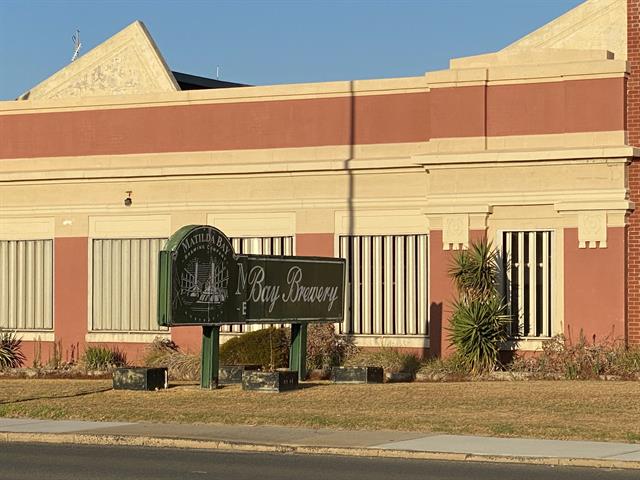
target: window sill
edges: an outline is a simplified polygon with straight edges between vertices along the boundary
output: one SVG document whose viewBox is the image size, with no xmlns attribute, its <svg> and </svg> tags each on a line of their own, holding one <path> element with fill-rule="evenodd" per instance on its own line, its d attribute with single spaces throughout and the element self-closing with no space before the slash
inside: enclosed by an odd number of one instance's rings
<svg viewBox="0 0 640 480">
<path fill-rule="evenodd" d="M 131 333 L 125 332 L 90 332 L 85 335 L 85 340 L 90 343 L 116 343 L 151 343 L 155 338 L 170 339 L 170 331 L 156 331 L 154 332 L 135 332 Z"/>
<path fill-rule="evenodd" d="M 502 346 L 501 350 L 514 351 L 541 351 L 542 349 L 543 343 L 548 341 L 553 337 L 539 337 L 535 338 L 524 338 L 516 340 L 509 340 Z"/>
<path fill-rule="evenodd" d="M 40 331 L 34 330 L 27 330 L 9 329 L 3 327 L 2 331 L 15 332 L 17 337 L 22 341 L 34 341 L 51 342 L 55 341 L 55 336 L 54 331 L 50 330 L 44 330 Z"/>
</svg>

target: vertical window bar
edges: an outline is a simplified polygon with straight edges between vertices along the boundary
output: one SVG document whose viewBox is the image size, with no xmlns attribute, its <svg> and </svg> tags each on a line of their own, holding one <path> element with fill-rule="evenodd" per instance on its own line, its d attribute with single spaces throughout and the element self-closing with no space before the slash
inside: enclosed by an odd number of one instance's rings
<svg viewBox="0 0 640 480">
<path fill-rule="evenodd" d="M 0 319 L 4 319 L 1 324 L 8 326 L 9 322 L 9 268 L 8 241 L 0 241 Z"/>
<path fill-rule="evenodd" d="M 121 252 L 122 240 L 112 240 L 112 255 L 110 259 L 111 263 L 111 285 L 110 308 L 111 316 L 110 320 L 111 328 L 118 330 L 122 330 L 128 327 L 121 324 L 122 319 L 120 310 L 121 304 L 122 268 Z"/>
<path fill-rule="evenodd" d="M 402 335 L 406 334 L 405 325 L 405 252 L 404 237 L 399 236 L 395 238 L 395 283 L 395 328 L 396 334 Z"/>
<path fill-rule="evenodd" d="M 525 304 L 524 300 L 525 294 L 525 253 L 524 244 L 525 232 L 518 232 L 517 236 L 518 246 L 518 256 L 517 263 L 518 267 L 517 271 L 518 277 L 518 290 L 517 294 L 518 300 L 518 321 L 521 334 L 526 336 L 529 332 L 523 331 L 525 327 L 524 323 L 525 317 Z"/>
<path fill-rule="evenodd" d="M 352 239 L 353 245 L 352 252 L 353 266 L 354 264 L 353 273 L 353 291 L 352 304 L 353 326 L 353 333 L 358 334 L 362 333 L 361 324 L 361 273 L 362 269 L 361 248 L 361 237 L 355 237 Z"/>
<path fill-rule="evenodd" d="M 539 333 L 537 326 L 537 284 L 537 267 L 536 238 L 539 232 L 529 232 L 528 235 L 529 239 L 528 243 L 529 249 L 528 259 L 529 279 L 529 330 L 529 335 L 538 337 Z"/>
<path fill-rule="evenodd" d="M 131 292 L 132 288 L 131 283 L 131 274 L 130 270 L 131 260 L 131 240 L 127 239 L 122 240 L 121 251 L 121 263 L 120 268 L 122 277 L 121 286 L 121 297 L 122 301 L 121 306 L 121 312 L 122 328 L 130 329 L 132 328 L 131 307 Z"/>
<path fill-rule="evenodd" d="M 131 239 L 130 253 L 131 257 L 130 264 L 131 278 L 130 283 L 132 287 L 131 296 L 131 304 L 130 309 L 132 322 L 131 325 L 131 329 L 135 331 L 141 330 L 141 311 L 140 304 L 142 300 L 140 295 L 141 289 L 141 242 L 144 240 L 136 239 Z"/>
<path fill-rule="evenodd" d="M 25 293 L 26 280 L 25 269 L 25 242 L 17 242 L 17 274 L 16 278 L 17 286 L 17 309 L 16 324 L 17 328 L 24 328 L 25 320 L 25 306 L 26 302 Z"/>
<path fill-rule="evenodd" d="M 414 234 L 409 236 L 405 236 L 406 260 L 405 266 L 406 278 L 406 291 L 405 295 L 406 299 L 405 303 L 406 317 L 406 334 L 417 334 L 416 315 L 416 267 L 415 244 L 415 238 Z"/>
<path fill-rule="evenodd" d="M 44 271 L 45 265 L 44 248 L 44 241 L 35 241 L 34 264 L 34 327 L 37 329 L 46 329 L 45 320 L 44 299 L 45 295 L 44 282 Z M 0 289 L 0 295 L 2 295 L 1 287 Z M 2 315 L 1 309 L 0 311 L 0 315 Z"/>
<path fill-rule="evenodd" d="M 343 322 L 338 325 L 338 333 L 348 333 L 348 325 L 350 317 L 350 295 L 351 289 L 350 274 L 349 269 L 350 271 L 351 262 L 349 256 L 348 237 L 341 236 L 339 239 L 339 256 L 345 260 L 345 281 L 346 283 L 345 296 L 343 308 Z"/>
<path fill-rule="evenodd" d="M 92 324 L 91 326 L 93 330 L 100 329 L 101 327 L 103 292 L 102 283 L 102 267 L 102 241 L 94 239 L 93 244 L 92 278 L 93 276 L 92 291 L 93 304 L 92 307 Z"/>
<path fill-rule="evenodd" d="M 372 333 L 377 334 L 384 334 L 383 323 L 383 290 L 384 286 L 383 281 L 383 249 L 381 236 L 376 236 L 372 238 L 373 243 L 372 270 L 373 268 L 372 287 L 372 305 L 373 328 Z"/>
<path fill-rule="evenodd" d="M 35 326 L 34 309 L 36 297 L 35 296 L 35 284 L 36 278 L 34 266 L 35 251 L 33 241 L 26 241 L 25 276 L 25 315 L 24 328 L 32 328 Z"/>
<path fill-rule="evenodd" d="M 418 281 L 417 293 L 418 301 L 418 315 L 417 319 L 418 323 L 418 329 L 417 333 L 421 335 L 428 335 L 428 298 L 427 277 L 428 273 L 427 256 L 427 235 L 418 235 L 418 245 L 417 250 L 418 254 L 417 259 Z"/>
<path fill-rule="evenodd" d="M 372 253 L 371 251 L 372 237 L 361 237 L 362 274 L 361 279 L 362 287 L 361 291 L 362 299 L 361 301 L 362 305 L 361 321 L 362 325 L 361 329 L 361 333 L 366 334 L 371 334 L 371 279 Z"/>
<path fill-rule="evenodd" d="M 112 257 L 111 252 L 111 248 L 112 244 L 108 241 L 103 241 L 103 255 L 101 259 L 103 271 L 102 298 L 101 320 L 103 328 L 108 328 L 108 323 L 111 316 L 110 306 L 111 292 L 111 264 L 110 262 Z"/>
<path fill-rule="evenodd" d="M 384 334 L 394 334 L 394 273 L 395 268 L 394 257 L 394 238 L 391 236 L 384 236 L 384 283 Z"/>
<path fill-rule="evenodd" d="M 542 243 L 543 247 L 542 256 L 542 266 L 543 302 L 543 306 L 542 327 L 543 325 L 542 335 L 547 337 L 551 335 L 550 329 L 551 319 L 550 311 L 551 311 L 550 293 L 551 283 L 551 253 L 551 232 L 542 232 Z"/>
</svg>

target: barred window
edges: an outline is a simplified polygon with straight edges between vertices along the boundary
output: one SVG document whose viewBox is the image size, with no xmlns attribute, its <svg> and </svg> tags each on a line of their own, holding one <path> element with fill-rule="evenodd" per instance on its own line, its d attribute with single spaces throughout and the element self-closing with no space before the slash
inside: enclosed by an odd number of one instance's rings
<svg viewBox="0 0 640 480">
<path fill-rule="evenodd" d="M 345 319 L 340 328 L 340 333 L 352 334 L 401 335 L 428 335 L 427 306 L 428 302 L 427 235 L 386 235 L 384 236 L 340 236 L 340 256 L 347 260 L 347 297 L 345 303 Z"/>
<path fill-rule="evenodd" d="M 53 240 L 27 240 L 13 241 L 1 240 L 0 245 L 0 328 L 27 330 L 53 330 Z"/>
<path fill-rule="evenodd" d="M 146 332 L 159 331 L 166 331 L 167 327 L 160 327 L 157 322 L 157 293 L 159 262 L 159 252 L 167 240 L 163 238 L 143 238 L 141 239 L 94 239 L 92 247 L 92 331 Z"/>
<path fill-rule="evenodd" d="M 508 231 L 503 233 L 502 239 L 503 243 L 503 290 L 512 317 L 511 334 L 515 337 L 550 337 L 552 318 L 552 235 L 552 231 Z"/>
</svg>

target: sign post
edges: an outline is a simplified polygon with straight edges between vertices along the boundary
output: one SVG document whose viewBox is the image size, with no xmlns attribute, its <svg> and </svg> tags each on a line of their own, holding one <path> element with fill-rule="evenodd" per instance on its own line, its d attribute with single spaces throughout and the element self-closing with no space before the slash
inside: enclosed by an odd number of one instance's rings
<svg viewBox="0 0 640 480">
<path fill-rule="evenodd" d="M 290 357 L 290 369 L 299 371 L 299 378 L 304 379 L 306 372 L 306 344 L 307 324 L 311 322 L 343 322 L 345 267 L 345 259 L 314 257 L 293 257 L 258 255 L 236 255 L 229 239 L 219 229 L 204 225 L 190 225 L 181 228 L 170 237 L 165 247 L 160 253 L 160 265 L 158 303 L 158 324 L 164 326 L 199 325 L 203 327 L 201 388 L 213 388 L 217 386 L 219 359 L 219 327 L 225 324 L 269 324 L 292 323 L 292 334 Z"/>
<path fill-rule="evenodd" d="M 220 325 L 206 325 L 202 327 L 201 373 L 201 388 L 208 389 L 212 389 L 217 388 L 218 383 L 219 359 L 219 337 Z"/>
<path fill-rule="evenodd" d="M 289 369 L 293 371 L 298 371 L 299 375 L 299 380 L 303 380 L 306 376 L 306 354 L 307 332 L 307 324 L 293 323 L 291 326 L 291 341 L 289 363 Z"/>
</svg>

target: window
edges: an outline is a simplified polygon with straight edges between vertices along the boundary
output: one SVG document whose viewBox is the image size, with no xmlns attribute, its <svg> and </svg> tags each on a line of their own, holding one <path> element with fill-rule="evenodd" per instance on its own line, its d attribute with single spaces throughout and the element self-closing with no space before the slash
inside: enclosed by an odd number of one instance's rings
<svg viewBox="0 0 640 480">
<path fill-rule="evenodd" d="M 166 238 L 144 238 L 140 239 L 93 239 L 92 252 L 93 274 L 92 283 L 92 331 L 150 332 L 157 331 L 166 331 L 167 327 L 160 327 L 157 322 L 157 289 L 159 261 L 159 253 L 165 242 Z"/>
<path fill-rule="evenodd" d="M 552 312 L 551 283 L 552 275 L 552 231 L 508 231 L 502 233 L 503 273 L 503 290 L 512 318 L 511 335 L 521 337 L 549 337 L 551 332 Z"/>
<path fill-rule="evenodd" d="M 232 237 L 231 239 L 234 252 L 237 254 L 274 255 L 284 255 L 289 256 L 293 255 L 293 237 L 289 236 L 283 236 L 281 237 Z M 243 333 L 243 332 L 256 330 L 263 327 L 260 325 L 226 325 L 221 327 L 221 332 Z"/>
<path fill-rule="evenodd" d="M 340 327 L 340 333 L 353 334 L 398 335 L 428 335 L 427 306 L 428 301 L 427 274 L 427 235 L 387 235 L 383 236 L 340 236 L 340 256 L 347 260 L 347 297 L 345 303 L 345 320 Z"/>
<path fill-rule="evenodd" d="M 1 240 L 0 245 L 0 328 L 27 330 L 53 330 L 53 240 L 27 240 L 13 241 Z"/>
</svg>

